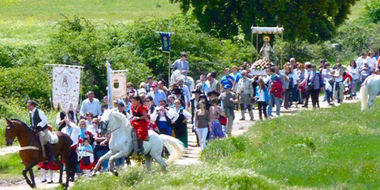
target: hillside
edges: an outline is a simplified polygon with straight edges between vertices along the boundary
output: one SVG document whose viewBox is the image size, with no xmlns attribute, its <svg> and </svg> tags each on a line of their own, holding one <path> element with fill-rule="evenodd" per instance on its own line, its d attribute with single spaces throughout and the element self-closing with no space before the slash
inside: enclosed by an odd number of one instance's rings
<svg viewBox="0 0 380 190">
<path fill-rule="evenodd" d="M 62 20 L 66 16 L 71 16 L 76 15 L 80 17 L 85 17 L 91 20 L 103 23 L 128 23 L 140 19 L 148 19 L 152 17 L 157 17 L 166 18 L 173 14 L 178 13 L 179 9 L 176 4 L 171 4 L 166 0 L 82 0 L 51 0 L 47 1 L 39 0 L 11 0 L 0 0 L 0 43 L 19 44 L 28 44 L 26 43 L 38 44 L 43 43 L 54 29 L 54 25 L 58 20 Z"/>
</svg>

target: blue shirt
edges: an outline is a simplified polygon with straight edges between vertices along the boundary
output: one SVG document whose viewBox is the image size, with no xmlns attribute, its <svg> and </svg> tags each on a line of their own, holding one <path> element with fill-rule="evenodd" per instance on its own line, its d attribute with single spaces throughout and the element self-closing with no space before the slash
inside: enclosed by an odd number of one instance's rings
<svg viewBox="0 0 380 190">
<path fill-rule="evenodd" d="M 151 91 L 148 95 L 152 97 L 153 99 L 153 101 L 156 106 L 160 106 L 159 102 L 162 100 L 166 100 L 166 96 L 165 92 L 161 91 L 163 90 L 158 90 L 156 94 L 154 91 Z"/>
<path fill-rule="evenodd" d="M 224 85 L 228 84 L 232 86 L 233 86 L 233 83 L 228 79 L 232 79 L 232 81 L 235 81 L 235 78 L 232 76 L 230 75 L 226 76 L 226 75 L 222 77 L 220 82 L 222 86 L 226 86 Z"/>
<path fill-rule="evenodd" d="M 231 73 L 230 75 L 234 77 L 235 80 L 234 80 L 236 84 L 242 77 L 240 71 L 235 74 Z"/>
<path fill-rule="evenodd" d="M 85 138 L 85 132 L 87 131 L 87 127 L 86 129 L 81 129 L 80 127 L 80 137 L 83 141 Z"/>
</svg>

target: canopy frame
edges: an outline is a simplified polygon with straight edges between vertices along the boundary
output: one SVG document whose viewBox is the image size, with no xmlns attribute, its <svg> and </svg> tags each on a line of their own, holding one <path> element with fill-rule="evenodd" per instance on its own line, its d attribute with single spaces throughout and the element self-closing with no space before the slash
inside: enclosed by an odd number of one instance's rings
<svg viewBox="0 0 380 190">
<path fill-rule="evenodd" d="M 260 34 L 272 34 L 277 35 L 275 34 L 281 35 L 282 40 L 283 39 L 283 35 L 284 29 L 283 27 L 266 27 L 252 26 L 251 29 L 251 43 L 254 44 L 253 42 L 254 36 L 252 35 L 256 34 L 256 49 L 259 53 L 258 44 L 259 38 L 258 38 Z M 280 58 L 280 63 L 282 66 L 283 59 L 281 53 Z M 251 61 L 253 64 L 253 53 L 251 57 Z"/>
</svg>

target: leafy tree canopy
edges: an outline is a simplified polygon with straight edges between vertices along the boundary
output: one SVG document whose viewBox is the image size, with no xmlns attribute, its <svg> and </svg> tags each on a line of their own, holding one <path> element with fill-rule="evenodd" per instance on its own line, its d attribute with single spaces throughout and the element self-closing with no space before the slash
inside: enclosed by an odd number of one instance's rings
<svg viewBox="0 0 380 190">
<path fill-rule="evenodd" d="M 259 26 L 283 26 L 285 29 L 285 37 L 292 40 L 296 38 L 305 39 L 311 42 L 330 39 L 333 35 L 337 26 L 343 22 L 347 17 L 350 7 L 358 0 L 265 0 L 210 0 L 206 1 L 194 0 L 171 0 L 171 2 L 180 4 L 181 9 L 185 12 L 191 10 L 199 22 L 200 26 L 203 30 L 219 37 L 230 38 L 238 34 L 239 28 L 246 34 L 250 34 L 250 28 L 252 25 Z"/>
</svg>

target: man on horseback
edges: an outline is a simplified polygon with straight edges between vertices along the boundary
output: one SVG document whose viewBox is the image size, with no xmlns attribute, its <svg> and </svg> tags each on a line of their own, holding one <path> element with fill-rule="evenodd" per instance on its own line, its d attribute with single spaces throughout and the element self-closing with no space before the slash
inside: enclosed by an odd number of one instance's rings
<svg viewBox="0 0 380 190">
<path fill-rule="evenodd" d="M 49 159 L 49 161 L 53 161 L 54 159 L 54 154 L 52 145 L 50 142 L 51 138 L 51 134 L 49 130 L 48 129 L 48 125 L 47 118 L 45 114 L 42 110 L 36 108 L 36 102 L 30 99 L 27 103 L 27 108 L 29 112 L 31 126 L 30 127 L 33 131 L 37 131 L 41 145 L 42 153 L 43 157 Z M 45 143 L 46 145 L 47 151 L 45 149 Z M 47 153 L 48 153 L 49 157 L 47 157 Z"/>
</svg>

